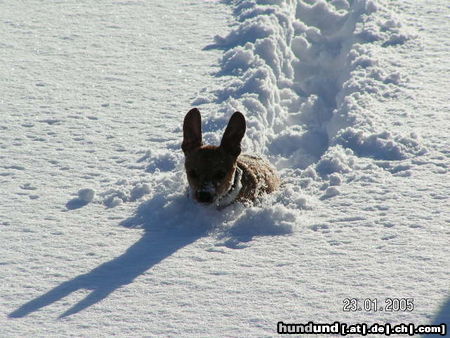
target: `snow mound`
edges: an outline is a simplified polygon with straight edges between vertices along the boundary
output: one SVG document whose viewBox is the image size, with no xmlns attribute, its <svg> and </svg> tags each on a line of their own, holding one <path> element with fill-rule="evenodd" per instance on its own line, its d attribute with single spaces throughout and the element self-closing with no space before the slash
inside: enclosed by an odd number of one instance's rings
<svg viewBox="0 0 450 338">
<path fill-rule="evenodd" d="M 116 182 L 115 187 L 108 190 L 100 194 L 100 201 L 106 206 L 110 208 L 115 207 L 125 202 L 132 202 L 138 200 L 144 196 L 150 193 L 151 189 L 148 183 L 140 181 L 135 181 L 131 182 L 127 179 L 123 179 Z"/>
<path fill-rule="evenodd" d="M 84 189 L 80 189 L 77 193 L 77 197 L 72 199 L 68 202 L 66 204 L 66 208 L 70 210 L 77 209 L 82 207 L 88 204 L 94 200 L 95 196 L 95 190 L 94 190 L 90 188 L 82 188 Z"/>
<path fill-rule="evenodd" d="M 170 151 L 162 150 L 164 151 L 150 150 L 145 153 L 146 154 L 137 161 L 142 162 L 146 161 L 147 163 L 146 171 L 151 173 L 157 171 L 170 171 L 174 170 L 179 163 L 181 159 L 182 155 L 180 152 Z"/>
<path fill-rule="evenodd" d="M 388 132 L 385 131 L 377 134 L 367 134 L 360 130 L 356 130 L 352 128 L 346 128 L 335 140 L 347 148 L 351 149 L 360 156 L 369 156 L 377 159 L 392 160 L 402 160 L 414 155 L 420 155 L 425 153 L 425 149 L 420 144 L 417 140 L 414 134 L 410 137 L 397 135 L 393 136 Z"/>
<path fill-rule="evenodd" d="M 86 189 L 80 189 L 78 192 L 78 197 L 81 201 L 89 203 L 90 202 L 94 199 L 95 195 L 95 190 L 88 188 L 84 188 Z"/>
</svg>

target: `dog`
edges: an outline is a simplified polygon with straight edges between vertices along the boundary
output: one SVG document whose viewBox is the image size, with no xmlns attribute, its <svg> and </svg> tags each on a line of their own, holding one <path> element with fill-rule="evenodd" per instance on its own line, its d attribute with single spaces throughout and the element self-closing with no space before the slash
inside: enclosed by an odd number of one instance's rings
<svg viewBox="0 0 450 338">
<path fill-rule="evenodd" d="M 183 138 L 182 147 L 185 157 L 185 168 L 190 189 L 191 196 L 197 201 L 204 204 L 212 204 L 219 208 L 228 206 L 236 201 L 241 202 L 252 202 L 259 197 L 277 190 L 280 185 L 280 179 L 275 169 L 265 160 L 257 156 L 241 154 L 241 142 L 246 130 L 246 123 L 244 115 L 237 111 L 231 116 L 222 138 L 220 146 L 208 145 L 203 145 L 202 141 L 201 118 L 200 112 L 197 108 L 193 108 L 185 116 L 183 126 Z"/>
</svg>

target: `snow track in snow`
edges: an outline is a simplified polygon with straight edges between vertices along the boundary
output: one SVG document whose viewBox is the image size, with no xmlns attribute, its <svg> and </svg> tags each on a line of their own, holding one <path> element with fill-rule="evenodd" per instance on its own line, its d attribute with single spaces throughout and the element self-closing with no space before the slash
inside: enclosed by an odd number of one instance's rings
<svg viewBox="0 0 450 338">
<path fill-rule="evenodd" d="M 220 113 L 238 110 L 245 112 L 249 123 L 247 150 L 266 153 L 278 160 L 279 167 L 299 168 L 303 169 L 315 162 L 332 146 L 341 145 L 359 155 L 392 160 L 406 158 L 424 151 L 414 136 L 392 135 L 376 123 L 377 112 L 371 112 L 365 109 L 368 100 L 379 100 L 394 95 L 401 83 L 401 76 L 397 72 L 389 73 L 383 70 L 373 52 L 407 41 L 409 35 L 401 31 L 401 23 L 393 19 L 387 10 L 369 0 L 360 0 L 349 3 L 345 1 L 319 1 L 311 3 L 300 1 L 240 1 L 235 3 L 234 12 L 239 25 L 225 37 L 216 37 L 215 47 L 226 49 L 222 58 L 220 76 L 230 76 L 225 87 L 216 91 L 214 102 L 222 104 Z"/>
</svg>

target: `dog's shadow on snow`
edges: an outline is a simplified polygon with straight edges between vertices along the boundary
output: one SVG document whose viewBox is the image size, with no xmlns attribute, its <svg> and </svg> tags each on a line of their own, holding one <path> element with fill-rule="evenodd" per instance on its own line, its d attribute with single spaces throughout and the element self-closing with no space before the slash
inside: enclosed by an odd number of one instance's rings
<svg viewBox="0 0 450 338">
<path fill-rule="evenodd" d="M 15 318 L 24 317 L 65 297 L 81 289 L 92 290 L 86 297 L 60 315 L 59 319 L 79 312 L 99 302 L 107 297 L 118 288 L 131 283 L 142 274 L 180 249 L 194 242 L 206 234 L 216 224 L 211 224 L 214 220 L 221 221 L 216 217 L 201 217 L 202 213 L 214 213 L 214 210 L 202 209 L 184 196 L 179 195 L 171 199 L 161 195 L 156 195 L 152 199 L 142 203 L 134 216 L 122 222 L 121 225 L 127 227 L 141 227 L 145 230 L 143 237 L 131 246 L 121 255 L 100 265 L 87 273 L 78 276 L 59 285 L 42 295 L 26 303 L 11 313 L 8 317 Z M 190 221 L 186 223 L 188 217 L 193 217 Z"/>
</svg>

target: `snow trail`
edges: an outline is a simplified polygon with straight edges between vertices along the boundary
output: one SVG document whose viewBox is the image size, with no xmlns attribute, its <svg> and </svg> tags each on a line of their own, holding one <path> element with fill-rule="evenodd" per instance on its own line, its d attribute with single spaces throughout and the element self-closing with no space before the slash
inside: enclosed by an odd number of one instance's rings
<svg viewBox="0 0 450 338">
<path fill-rule="evenodd" d="M 401 83 L 400 74 L 384 72 L 372 54 L 374 50 L 404 43 L 410 37 L 400 29 L 401 24 L 393 19 L 388 11 L 381 5 L 369 0 L 349 1 L 318 1 L 311 3 L 303 1 L 250 1 L 233 2 L 238 26 L 225 37 L 216 37 L 216 47 L 226 49 L 222 58 L 220 76 L 231 75 L 226 87 L 215 92 L 215 102 L 222 105 L 220 112 L 228 115 L 230 111 L 239 110 L 246 112 L 249 125 L 247 149 L 274 157 L 280 167 L 299 168 L 303 169 L 315 162 L 331 147 L 341 144 L 358 155 L 386 159 L 401 159 L 424 152 L 415 139 L 407 136 L 392 135 L 380 128 L 372 116 L 377 114 L 365 110 L 366 100 L 378 100 L 393 94 Z"/>
</svg>

